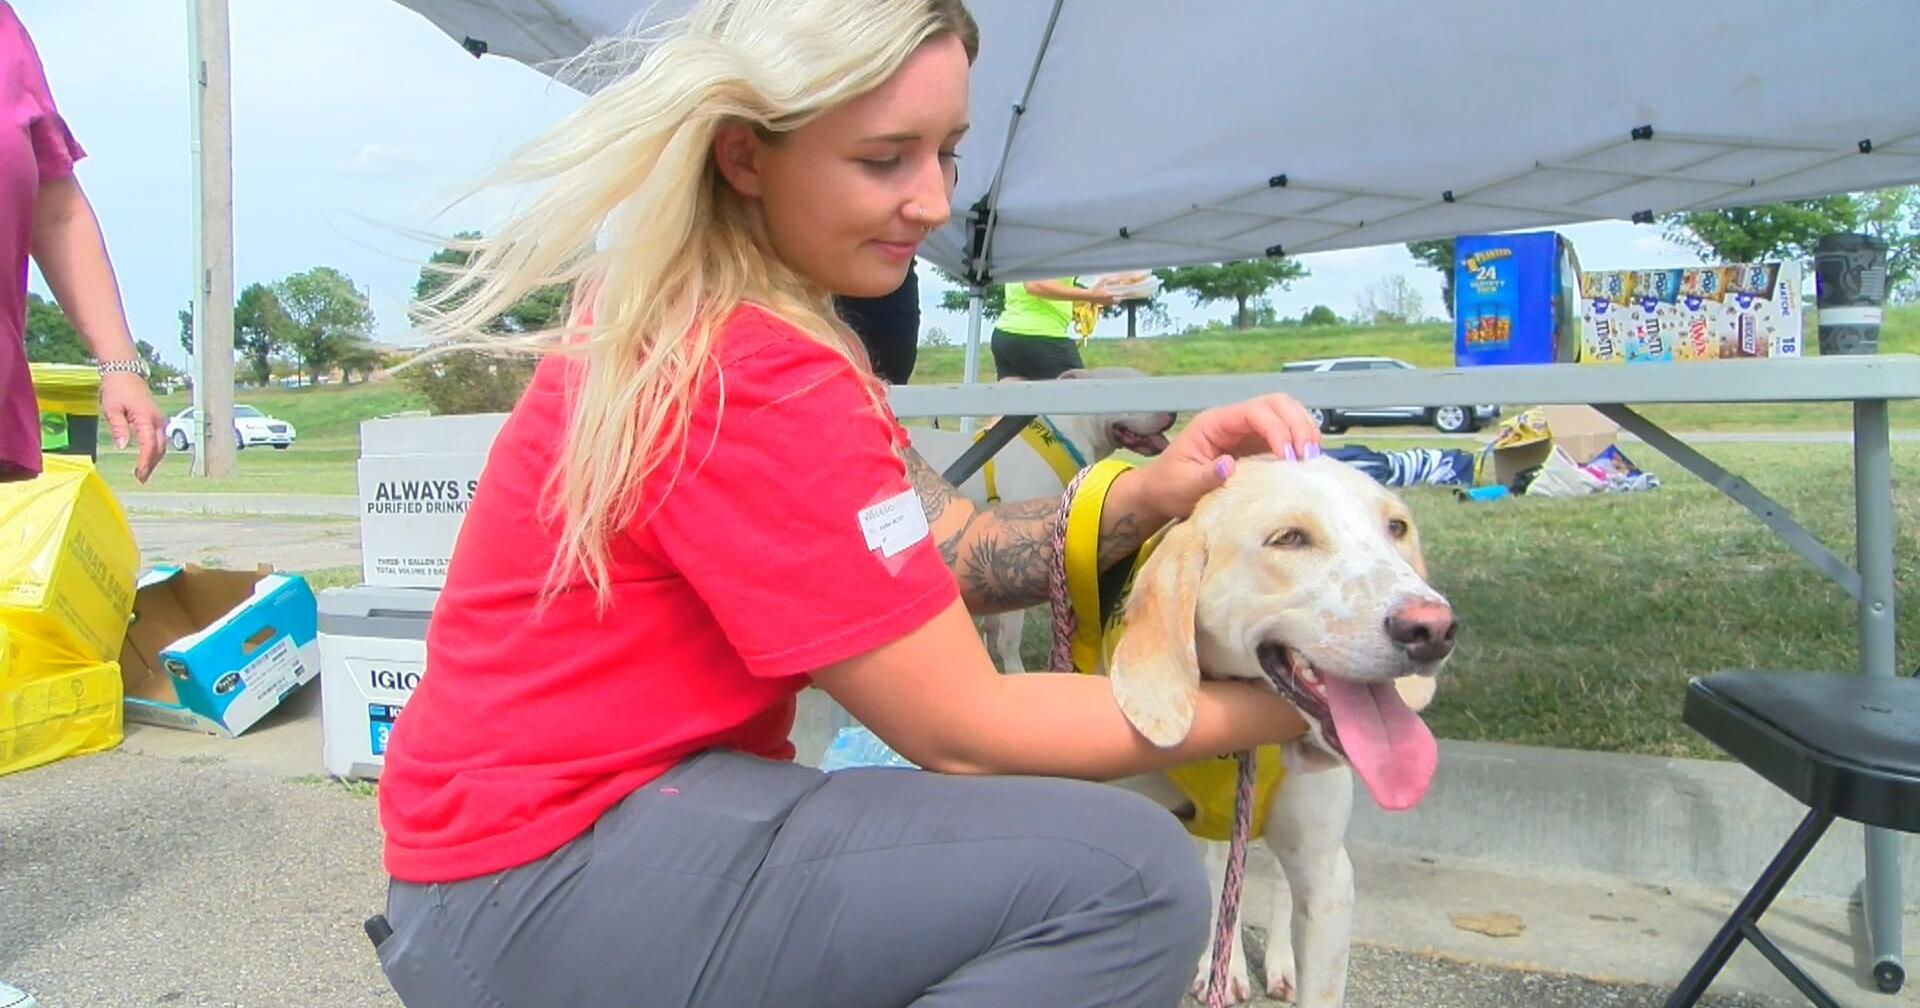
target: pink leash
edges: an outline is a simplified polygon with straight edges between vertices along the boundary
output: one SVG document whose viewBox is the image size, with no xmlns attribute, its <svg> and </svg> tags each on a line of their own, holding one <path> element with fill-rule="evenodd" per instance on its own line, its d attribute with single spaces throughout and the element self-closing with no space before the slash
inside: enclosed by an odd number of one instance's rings
<svg viewBox="0 0 1920 1008">
<path fill-rule="evenodd" d="M 1206 1008 L 1224 1008 L 1228 1003 L 1227 977 L 1243 885 L 1247 843 L 1250 832 L 1255 778 L 1255 755 L 1251 750 L 1236 753 L 1238 768 L 1234 819 L 1230 836 L 1229 853 L 1213 940 Z M 1053 636 L 1048 666 L 1053 671 L 1072 671 L 1072 644 L 1077 625 L 1066 583 L 1065 538 L 1070 506 L 1088 470 L 1082 469 L 1064 491 L 1058 519 L 1050 544 L 1053 560 L 1049 574 L 1050 611 Z"/>
</svg>

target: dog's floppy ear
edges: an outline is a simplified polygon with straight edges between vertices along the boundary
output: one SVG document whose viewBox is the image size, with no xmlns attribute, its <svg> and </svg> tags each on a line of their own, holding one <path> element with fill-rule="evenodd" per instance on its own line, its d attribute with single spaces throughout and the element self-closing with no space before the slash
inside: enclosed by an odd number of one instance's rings
<svg viewBox="0 0 1920 1008">
<path fill-rule="evenodd" d="M 1184 739 L 1191 728 L 1200 678 L 1196 650 L 1195 610 L 1206 559 L 1204 541 L 1192 521 L 1183 521 L 1169 528 L 1139 574 L 1124 611 L 1123 635 L 1107 668 L 1112 690 L 1122 711 L 1134 728 L 1159 747 L 1171 747 Z"/>
</svg>

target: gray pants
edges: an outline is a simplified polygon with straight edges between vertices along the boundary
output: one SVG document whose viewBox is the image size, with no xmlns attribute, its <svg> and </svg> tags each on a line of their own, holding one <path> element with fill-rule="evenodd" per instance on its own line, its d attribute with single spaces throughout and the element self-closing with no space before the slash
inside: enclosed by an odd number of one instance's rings
<svg viewBox="0 0 1920 1008">
<path fill-rule="evenodd" d="M 916 1008 L 1020 1005 L 1173 1008 L 1192 979 L 1209 920 L 1208 889 L 1194 846 L 1172 816 L 1145 799 L 1113 787 L 1058 779 L 953 777 L 902 769 L 855 769 L 826 775 L 807 767 L 714 750 L 693 758 L 608 811 L 589 832 L 538 862 L 451 885 L 392 884 L 386 913 L 395 931 L 378 952 L 388 976 L 407 1008 L 614 1008 L 621 1006 Z"/>
</svg>

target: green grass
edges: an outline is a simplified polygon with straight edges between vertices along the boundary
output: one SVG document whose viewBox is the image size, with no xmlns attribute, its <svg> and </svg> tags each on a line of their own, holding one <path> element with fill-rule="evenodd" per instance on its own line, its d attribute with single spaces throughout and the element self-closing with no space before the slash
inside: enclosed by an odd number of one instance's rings
<svg viewBox="0 0 1920 1008">
<path fill-rule="evenodd" d="M 285 451 L 256 447 L 239 453 L 236 472 L 231 478 L 215 481 L 190 476 L 191 454 L 169 452 L 144 486 L 132 476 L 135 453 L 108 448 L 100 453 L 99 466 L 106 481 L 128 507 L 138 507 L 141 492 L 188 492 L 320 495 L 352 495 L 356 493 L 358 444 L 323 446 L 307 445 L 303 439 Z"/>
<path fill-rule="evenodd" d="M 1658 490 L 1566 500 L 1517 499 L 1485 504 L 1458 503 L 1448 491 L 1424 487 L 1403 493 L 1421 528 L 1434 584 L 1450 599 L 1462 621 L 1462 641 L 1427 721 L 1441 737 L 1674 756 L 1712 757 L 1719 754 L 1679 720 L 1686 679 L 1728 667 L 1852 671 L 1859 660 L 1853 602 L 1741 507 L 1649 449 L 1638 448 L 1634 460 L 1665 481 Z M 1786 506 L 1811 531 L 1844 559 L 1854 557 L 1851 455 L 1846 445 L 1715 444 L 1706 453 Z M 1900 670 L 1909 672 L 1920 659 L 1920 463 L 1920 445 L 1894 445 L 1897 517 L 1896 582 Z M 1047 648 L 1045 619 L 1029 619 L 1023 653 L 1030 667 L 1042 667 Z M 1371 447 L 1396 447 L 1390 439 L 1367 438 Z"/>
<path fill-rule="evenodd" d="M 356 586 L 360 584 L 363 572 L 360 566 L 328 568 L 302 572 L 310 587 L 316 593 L 327 588 Z"/>
<path fill-rule="evenodd" d="M 291 783 L 314 787 L 336 787 L 355 798 L 374 798 L 377 794 L 377 781 L 339 778 L 329 776 L 313 775 L 304 775 L 287 779 Z"/>
<path fill-rule="evenodd" d="M 133 497 L 142 492 L 272 493 L 306 495 L 353 495 L 356 491 L 355 463 L 359 454 L 359 429 L 361 421 L 397 412 L 426 409 L 425 401 L 395 382 L 287 389 L 239 389 L 235 400 L 293 424 L 298 436 L 295 445 L 283 451 L 259 446 L 239 452 L 236 473 L 230 480 L 210 481 L 189 476 L 190 453 L 169 452 L 147 484 L 141 485 L 132 478 L 134 452 L 115 450 L 103 429 L 100 456 L 102 473 L 116 493 Z M 184 393 L 159 398 L 160 407 L 169 418 L 191 404 L 190 395 Z"/>
</svg>

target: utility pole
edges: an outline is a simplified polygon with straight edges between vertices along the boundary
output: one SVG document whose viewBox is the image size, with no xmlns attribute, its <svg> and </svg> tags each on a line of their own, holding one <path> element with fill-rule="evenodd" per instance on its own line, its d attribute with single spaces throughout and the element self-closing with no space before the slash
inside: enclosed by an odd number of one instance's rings
<svg viewBox="0 0 1920 1008">
<path fill-rule="evenodd" d="M 227 0 L 186 0 L 188 9 L 194 240 L 193 296 L 195 441 L 194 475 L 218 478 L 232 475 L 236 461 L 233 416 L 233 231 L 230 39 Z"/>
</svg>

